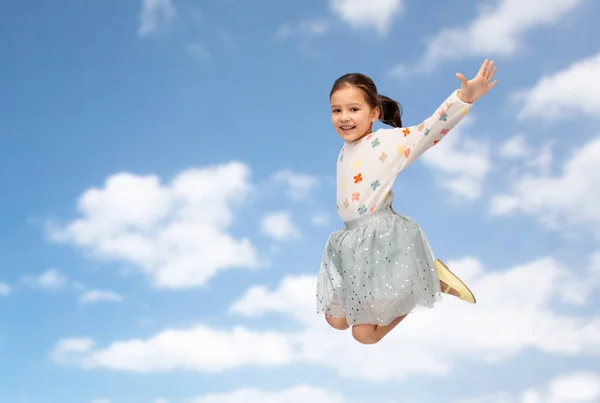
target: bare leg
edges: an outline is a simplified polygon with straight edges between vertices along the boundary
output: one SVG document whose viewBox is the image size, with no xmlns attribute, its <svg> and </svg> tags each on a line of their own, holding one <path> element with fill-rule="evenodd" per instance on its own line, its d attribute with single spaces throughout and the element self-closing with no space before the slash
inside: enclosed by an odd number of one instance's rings
<svg viewBox="0 0 600 403">
<path fill-rule="evenodd" d="M 373 325 L 369 324 L 353 326 L 352 331 L 353 337 L 359 342 L 363 344 L 375 344 L 382 340 L 385 335 L 386 335 L 398 325 L 407 315 L 405 315 L 397 318 L 389 324 L 385 326 Z M 329 325 L 335 329 L 340 330 L 346 330 L 350 327 L 345 317 L 325 317 L 325 318 Z M 459 296 L 459 294 L 456 290 L 452 289 L 448 293 L 455 296 Z M 447 286 L 444 282 L 440 280 L 440 286 L 443 291 Z"/>
<path fill-rule="evenodd" d="M 335 329 L 340 330 L 346 330 L 350 327 L 348 323 L 347 322 L 346 318 L 342 317 L 328 317 L 326 316 L 325 318 L 328 324 Z"/>
<path fill-rule="evenodd" d="M 352 331 L 353 337 L 359 342 L 363 344 L 375 344 L 382 340 L 385 335 L 386 335 L 400 323 L 407 315 L 396 318 L 393 322 L 385 326 L 381 326 L 368 324 L 362 325 L 357 325 L 353 326 Z M 451 289 L 449 293 L 454 296 L 458 296 L 458 292 L 453 289 Z M 344 318 L 329 318 L 332 319 L 343 319 L 346 327 L 340 330 L 346 330 L 348 325 Z M 440 281 L 440 285 L 443 290 L 447 286 L 444 282 Z M 328 321 L 331 326 L 339 330 L 333 323 Z"/>
<path fill-rule="evenodd" d="M 362 344 L 376 344 L 403 320 L 407 315 L 405 315 L 397 318 L 389 324 L 385 326 L 381 326 L 368 324 L 362 325 L 357 325 L 353 326 L 352 330 L 352 334 L 355 339 Z"/>
</svg>

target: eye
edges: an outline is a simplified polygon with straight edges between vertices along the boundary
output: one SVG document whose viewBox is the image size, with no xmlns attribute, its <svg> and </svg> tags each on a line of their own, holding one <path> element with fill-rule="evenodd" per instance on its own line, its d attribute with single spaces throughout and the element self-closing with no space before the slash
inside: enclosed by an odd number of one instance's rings
<svg viewBox="0 0 600 403">
<path fill-rule="evenodd" d="M 354 107 L 356 108 L 351 108 L 351 110 L 355 112 L 356 111 L 360 110 L 361 109 Z"/>
<path fill-rule="evenodd" d="M 333 108 L 332 113 L 337 113 L 341 111 L 338 109 L 334 109 Z"/>
</svg>

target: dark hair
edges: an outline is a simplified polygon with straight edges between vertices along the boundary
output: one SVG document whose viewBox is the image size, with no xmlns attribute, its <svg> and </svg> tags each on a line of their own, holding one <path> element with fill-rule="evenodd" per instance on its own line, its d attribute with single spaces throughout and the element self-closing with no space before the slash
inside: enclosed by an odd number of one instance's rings
<svg viewBox="0 0 600 403">
<path fill-rule="evenodd" d="M 370 77 L 360 73 L 348 73 L 338 78 L 335 82 L 330 93 L 330 98 L 338 90 L 349 85 L 354 86 L 363 91 L 367 102 L 372 108 L 379 107 L 380 111 L 379 120 L 383 123 L 393 127 L 402 127 L 401 115 L 402 113 L 402 106 L 394 100 L 384 95 L 380 95 L 374 82 Z"/>
</svg>

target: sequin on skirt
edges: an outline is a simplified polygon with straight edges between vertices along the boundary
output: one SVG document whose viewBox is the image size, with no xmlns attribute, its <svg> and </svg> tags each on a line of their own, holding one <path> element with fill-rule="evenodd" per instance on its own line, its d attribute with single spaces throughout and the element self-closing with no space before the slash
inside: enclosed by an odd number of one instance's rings
<svg viewBox="0 0 600 403">
<path fill-rule="evenodd" d="M 317 312 L 330 317 L 345 317 L 349 325 L 366 324 L 387 325 L 396 318 L 407 314 L 417 307 L 432 307 L 441 298 L 439 281 L 434 263 L 434 257 L 428 241 L 423 231 L 413 220 L 397 213 L 389 207 L 345 224 L 345 228 L 334 232 L 329 236 L 320 267 L 317 288 Z"/>
</svg>

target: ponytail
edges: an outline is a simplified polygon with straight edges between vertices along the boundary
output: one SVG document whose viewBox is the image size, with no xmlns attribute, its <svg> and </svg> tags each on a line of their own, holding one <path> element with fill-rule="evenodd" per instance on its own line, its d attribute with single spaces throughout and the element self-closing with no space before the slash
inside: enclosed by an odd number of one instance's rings
<svg viewBox="0 0 600 403">
<path fill-rule="evenodd" d="M 387 125 L 398 128 L 402 127 L 402 123 L 401 119 L 402 109 L 401 105 L 396 101 L 388 97 L 383 95 L 378 95 L 379 103 L 381 111 L 379 119 L 381 122 Z"/>
</svg>

